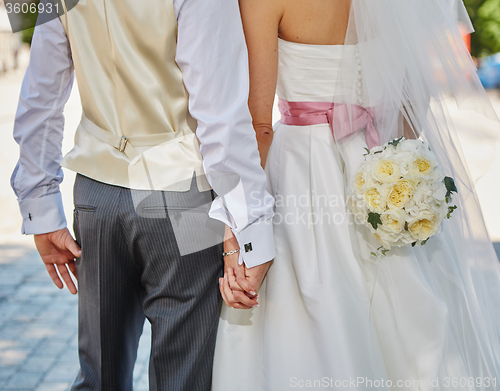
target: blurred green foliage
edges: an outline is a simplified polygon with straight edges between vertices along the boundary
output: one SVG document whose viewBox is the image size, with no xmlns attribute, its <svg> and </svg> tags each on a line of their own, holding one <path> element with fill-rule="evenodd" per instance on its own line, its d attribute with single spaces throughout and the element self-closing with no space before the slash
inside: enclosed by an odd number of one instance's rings
<svg viewBox="0 0 500 391">
<path fill-rule="evenodd" d="M 22 34 L 22 41 L 31 45 L 32 37 L 33 39 L 34 28 L 28 28 L 30 29 L 23 30 L 21 34 Z M 36 19 L 35 17 L 35 21 L 36 23 Z"/>
<path fill-rule="evenodd" d="M 500 52 L 500 0 L 464 0 L 476 32 L 471 35 L 472 56 L 481 57 Z"/>
<path fill-rule="evenodd" d="M 30 29 L 23 30 L 21 33 L 22 41 L 31 45 L 32 37 L 33 39 L 34 28 L 30 28 Z"/>
<path fill-rule="evenodd" d="M 38 15 L 38 12 L 30 13 L 32 12 L 26 12 L 28 13 L 23 13 L 21 14 L 23 18 L 23 25 L 28 26 L 35 26 Z M 21 32 L 22 41 L 26 43 L 31 44 L 32 39 L 34 31 L 34 27 L 32 28 L 26 29 Z M 38 0 L 30 0 L 32 1 L 27 1 L 28 4 L 34 3 L 38 5 L 40 1 Z"/>
</svg>

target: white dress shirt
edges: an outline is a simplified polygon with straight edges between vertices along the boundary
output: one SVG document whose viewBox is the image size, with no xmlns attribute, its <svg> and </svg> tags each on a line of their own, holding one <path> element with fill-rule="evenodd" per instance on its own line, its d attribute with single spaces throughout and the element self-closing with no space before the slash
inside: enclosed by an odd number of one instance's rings
<svg viewBox="0 0 500 391">
<path fill-rule="evenodd" d="M 206 176 L 215 192 L 224 196 L 214 199 L 209 216 L 225 223 L 232 228 L 240 246 L 240 261 L 251 267 L 273 260 L 275 254 L 272 224 L 274 199 L 266 190 L 266 175 L 261 167 L 254 130 L 247 104 L 249 88 L 247 53 L 237 1 L 203 0 L 173 0 L 178 24 L 178 38 L 176 60 L 183 74 L 184 83 L 189 94 L 189 112 L 199 122 L 196 134 L 200 142 Z M 59 186 L 64 177 L 60 166 L 64 121 L 63 110 L 71 92 L 74 76 L 70 45 L 60 20 L 56 19 L 36 27 L 32 43 L 30 63 L 23 81 L 14 129 L 14 137 L 20 146 L 20 158 L 11 179 L 12 186 L 18 198 L 23 219 L 22 233 L 27 234 L 39 234 L 51 232 L 66 227 L 66 223 Z M 239 184 L 231 190 L 227 188 L 227 175 L 239 178 Z"/>
</svg>

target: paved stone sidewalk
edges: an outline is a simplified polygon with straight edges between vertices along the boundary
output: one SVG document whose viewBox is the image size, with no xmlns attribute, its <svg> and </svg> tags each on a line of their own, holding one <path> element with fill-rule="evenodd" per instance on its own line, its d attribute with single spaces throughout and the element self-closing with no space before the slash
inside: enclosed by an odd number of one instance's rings
<svg viewBox="0 0 500 391">
<path fill-rule="evenodd" d="M 0 390 L 35 391 L 59 391 L 68 390 L 78 371 L 77 342 L 77 296 L 73 296 L 66 290 L 62 291 L 55 287 L 46 272 L 45 268 L 38 255 L 32 246 L 18 245 L 2 245 L 0 249 Z M 134 375 L 134 390 L 141 391 L 148 390 L 148 363 L 151 335 L 150 328 L 147 323 L 140 344 L 138 358 Z"/>
</svg>

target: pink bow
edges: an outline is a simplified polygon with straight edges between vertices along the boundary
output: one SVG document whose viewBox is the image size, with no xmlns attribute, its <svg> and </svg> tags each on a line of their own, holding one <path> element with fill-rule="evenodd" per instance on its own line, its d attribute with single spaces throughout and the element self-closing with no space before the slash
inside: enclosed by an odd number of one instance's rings
<svg viewBox="0 0 500 391">
<path fill-rule="evenodd" d="M 279 98 L 279 109 L 282 115 L 281 119 L 281 123 L 288 125 L 304 126 L 329 123 L 331 127 L 335 139 L 340 142 L 346 137 L 365 129 L 365 137 L 368 148 L 370 149 L 380 144 L 380 140 L 379 135 L 373 124 L 373 109 L 369 107 L 366 108 L 358 105 L 338 104 L 326 102 L 289 102 Z"/>
</svg>

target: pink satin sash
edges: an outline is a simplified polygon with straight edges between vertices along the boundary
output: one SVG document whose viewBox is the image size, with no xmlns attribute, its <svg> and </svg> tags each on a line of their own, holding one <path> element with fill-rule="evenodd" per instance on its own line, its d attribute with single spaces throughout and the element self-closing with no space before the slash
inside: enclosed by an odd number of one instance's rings
<svg viewBox="0 0 500 391">
<path fill-rule="evenodd" d="M 380 145 L 380 140 L 379 135 L 374 126 L 373 121 L 373 112 L 372 108 L 368 107 L 367 108 L 357 105 L 338 104 L 325 102 L 289 102 L 280 98 L 278 106 L 281 113 L 281 123 L 288 125 L 303 126 L 329 123 L 336 140 L 340 142 L 344 138 L 365 129 L 365 138 L 369 149 L 374 147 Z"/>
</svg>

